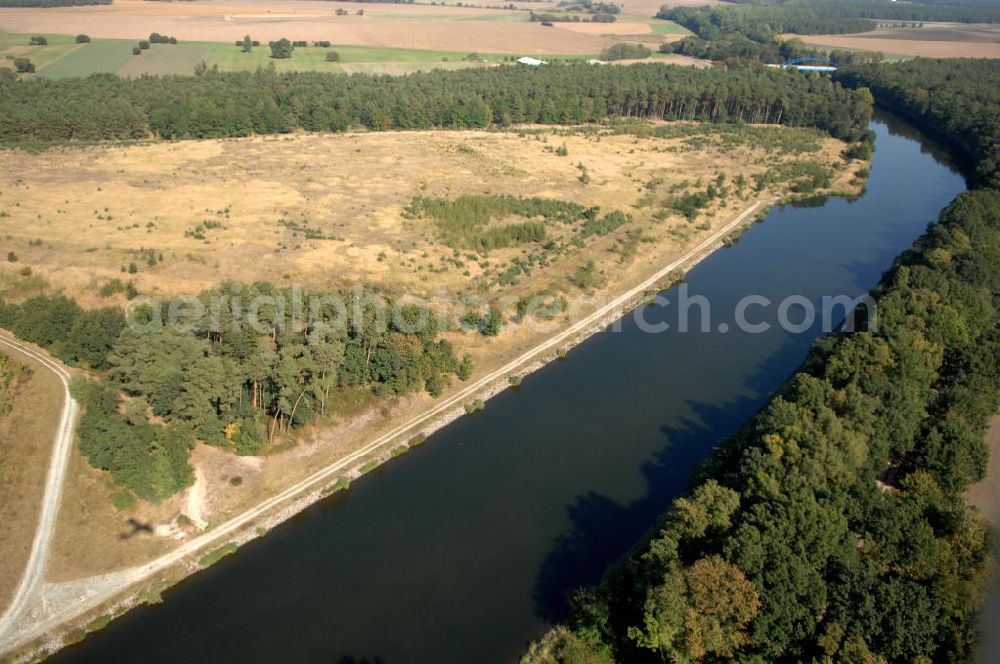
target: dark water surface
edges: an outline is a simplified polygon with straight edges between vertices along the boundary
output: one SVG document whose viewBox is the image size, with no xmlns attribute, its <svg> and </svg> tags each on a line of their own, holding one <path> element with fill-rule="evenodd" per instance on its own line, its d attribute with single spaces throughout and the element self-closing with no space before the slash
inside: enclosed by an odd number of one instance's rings
<svg viewBox="0 0 1000 664">
<path fill-rule="evenodd" d="M 909 245 L 965 185 L 937 151 L 895 120 L 883 117 L 873 124 L 878 136 L 869 189 L 857 202 L 831 198 L 820 207 L 775 209 L 734 246 L 717 252 L 688 273 L 688 290 L 711 301 L 713 328 L 726 321 L 730 333 L 677 333 L 675 308 L 645 307 L 646 319 L 670 322 L 671 332 L 644 334 L 628 316 L 618 332 L 602 332 L 570 352 L 568 358 L 527 377 L 519 391 L 510 390 L 489 401 L 485 411 L 461 419 L 430 438 L 426 444 L 354 484 L 349 491 L 319 504 L 166 593 L 163 605 L 138 608 L 53 659 L 62 662 L 303 662 L 476 663 L 511 662 L 561 614 L 565 591 L 593 579 L 643 533 L 684 485 L 693 466 L 748 419 L 803 360 L 810 343 L 821 333 L 820 320 L 807 333 L 791 334 L 778 330 L 756 335 L 735 331 L 732 312 L 741 296 L 758 293 L 775 302 L 796 293 L 818 302 L 823 295 L 860 295 L 876 283 L 893 258 Z M 776 321 L 776 305 L 749 309 L 754 321 Z"/>
</svg>

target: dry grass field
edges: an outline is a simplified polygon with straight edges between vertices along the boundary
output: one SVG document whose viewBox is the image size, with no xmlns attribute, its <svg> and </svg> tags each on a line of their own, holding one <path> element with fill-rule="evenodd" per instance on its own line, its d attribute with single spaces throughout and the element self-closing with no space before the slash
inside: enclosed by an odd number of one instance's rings
<svg viewBox="0 0 1000 664">
<path fill-rule="evenodd" d="M 27 356 L 5 347 L 0 354 L 0 468 L 3 474 L 0 483 L 0 613 L 13 594 L 27 561 L 38 518 L 42 495 L 39 489 L 44 483 L 59 420 L 39 415 L 60 412 L 64 389 L 56 376 Z"/>
<path fill-rule="evenodd" d="M 888 55 L 918 57 L 916 56 L 947 58 L 957 57 L 980 58 L 1000 58 L 1000 25 L 925 23 L 922 27 L 882 29 L 855 35 L 813 35 L 801 37 L 806 44 L 834 48 L 843 48 L 882 52 Z"/>
<path fill-rule="evenodd" d="M 501 131 L 432 131 L 310 135 L 63 149 L 37 154 L 0 152 L 0 252 L 16 251 L 18 261 L 0 266 L 0 297 L 22 297 L 42 289 L 63 290 L 91 306 L 123 301 L 121 294 L 103 298 L 98 291 L 112 279 L 133 280 L 142 293 L 189 294 L 227 279 L 264 280 L 331 289 L 362 282 L 417 296 L 472 292 L 516 297 L 544 289 L 572 298 L 584 292 L 573 283 L 574 272 L 592 260 L 600 277 L 589 294 L 606 298 L 638 283 L 724 225 L 754 201 L 782 194 L 790 182 L 778 180 L 756 192 L 752 186 L 736 191 L 737 180 L 808 161 L 837 175 L 829 187 L 846 192 L 861 162 L 842 163 L 843 144 L 811 131 L 772 127 L 717 128 L 675 123 L 656 127 L 644 124 L 562 129 L 530 127 Z M 50 581 L 106 572 L 150 557 L 338 459 L 435 402 L 422 392 L 372 405 L 370 392 L 347 391 L 326 419 L 304 429 L 298 441 L 262 458 L 240 458 L 200 445 L 191 459 L 200 480 L 196 486 L 163 503 L 120 512 L 112 506 L 110 481 L 74 454 L 50 564 Z M 441 244 L 432 221 L 403 213 L 414 195 L 444 197 L 490 193 L 558 199 L 630 214 L 631 221 L 607 234 L 581 235 L 578 228 L 555 222 L 546 227 L 548 237 L 564 247 L 515 283 L 500 286 L 496 276 L 541 248 L 529 246 L 459 254 Z M 454 331 L 446 335 L 459 350 L 473 355 L 478 372 L 487 372 L 534 346 L 548 334 L 525 325 L 508 325 L 496 339 Z M 722 175 L 729 193 L 710 204 L 693 220 L 669 210 L 670 199 L 702 190 Z M 153 249 L 155 266 L 143 260 Z M 121 270 L 135 262 L 136 273 Z"/>
<path fill-rule="evenodd" d="M 653 209 L 634 209 L 648 182 L 706 181 L 720 173 L 761 172 L 765 153 L 745 144 L 730 155 L 717 149 L 689 150 L 683 139 L 668 140 L 586 132 L 541 130 L 457 132 L 437 131 L 285 136 L 56 150 L 34 155 L 13 151 L 0 152 L 0 250 L 17 252 L 19 262 L 6 268 L 7 283 L 45 281 L 89 304 L 101 304 L 99 289 L 113 279 L 132 280 L 142 293 L 173 296 L 211 287 L 224 279 L 296 282 L 325 290 L 358 282 L 381 283 L 418 296 L 429 296 L 442 286 L 457 290 L 506 266 L 522 250 L 513 248 L 492 252 L 487 270 L 476 260 L 441 272 L 452 251 L 436 242 L 435 227 L 425 219 L 406 220 L 402 213 L 415 195 L 447 197 L 488 193 L 555 198 L 648 216 Z M 669 237 L 670 224 L 691 225 L 676 219 L 650 230 Z M 590 185 L 580 182 L 581 165 L 589 171 Z M 323 239 L 307 239 L 303 230 L 307 226 Z M 17 274 L 23 265 L 32 269 L 30 278 Z M 157 255 L 155 265 L 146 264 L 149 251 Z M 564 144 L 568 155 L 555 153 Z"/>
</svg>

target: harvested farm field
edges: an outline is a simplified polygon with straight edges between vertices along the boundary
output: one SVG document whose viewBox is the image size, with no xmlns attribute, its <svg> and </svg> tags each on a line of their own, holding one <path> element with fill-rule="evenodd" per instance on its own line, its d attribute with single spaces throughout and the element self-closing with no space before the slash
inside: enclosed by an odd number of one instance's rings
<svg viewBox="0 0 1000 664">
<path fill-rule="evenodd" d="M 432 50 L 580 55 L 598 53 L 611 42 L 603 36 L 549 28 L 529 21 L 525 11 L 420 5 L 374 5 L 370 3 L 326 3 L 302 1 L 250 4 L 241 1 L 161 3 L 121 0 L 111 5 L 59 8 L 0 8 L 0 29 L 11 33 L 72 35 L 83 33 L 93 38 L 112 39 L 141 39 L 153 32 L 170 35 L 183 42 L 233 42 L 247 34 L 262 42 L 284 38 L 311 41 L 326 40 L 339 45 L 359 45 Z M 336 15 L 337 10 L 346 11 L 346 15 Z"/>
<path fill-rule="evenodd" d="M 880 51 L 888 55 L 917 57 L 956 58 L 1000 58 L 1000 25 L 984 25 L 925 23 L 923 27 L 909 28 L 885 28 L 866 33 L 850 35 L 810 35 L 801 37 L 806 44 L 832 48 Z"/>
</svg>

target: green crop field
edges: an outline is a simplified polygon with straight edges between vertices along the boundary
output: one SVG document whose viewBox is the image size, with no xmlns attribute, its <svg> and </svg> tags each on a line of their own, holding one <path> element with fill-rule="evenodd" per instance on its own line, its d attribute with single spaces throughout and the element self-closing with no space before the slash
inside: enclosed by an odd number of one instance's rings
<svg viewBox="0 0 1000 664">
<path fill-rule="evenodd" d="M 84 76 L 96 73 L 110 73 L 117 74 L 133 57 L 131 50 L 138 43 L 130 40 L 95 40 L 90 43 L 81 45 L 77 48 L 39 69 L 39 75 L 53 79 Z"/>
<path fill-rule="evenodd" d="M 139 41 L 123 40 L 95 39 L 85 44 L 75 44 L 75 36 L 59 35 L 46 35 L 49 44 L 45 46 L 28 46 L 29 35 L 0 33 L 0 55 L 14 57 L 29 57 L 36 66 L 36 76 L 55 79 L 84 76 L 96 73 L 110 73 L 126 76 L 136 76 L 144 74 L 191 74 L 198 63 L 206 60 L 215 44 L 207 42 L 184 43 L 176 45 L 156 44 L 136 56 L 131 53 Z"/>
<path fill-rule="evenodd" d="M 65 35 L 46 35 L 49 44 L 45 46 L 29 46 L 30 35 L 0 32 L 0 58 L 7 60 L 16 57 L 28 57 L 37 67 L 41 67 L 63 56 L 78 47 L 74 37 Z"/>
<path fill-rule="evenodd" d="M 290 59 L 277 60 L 270 57 L 270 50 L 266 45 L 254 48 L 251 53 L 245 53 L 236 44 L 212 44 L 211 53 L 206 62 L 209 66 L 218 65 L 219 69 L 225 71 L 255 70 L 259 67 L 266 67 L 272 62 L 278 71 L 343 71 L 339 64 L 326 61 L 326 54 L 332 50 L 338 53 L 341 64 L 377 64 L 461 62 L 470 54 L 464 52 L 424 50 L 399 48 L 333 45 L 329 48 L 315 47 L 296 48 Z M 485 58 L 492 61 L 500 60 L 502 56 L 494 54 L 481 54 Z M 402 67 L 407 71 L 416 71 Z"/>
<path fill-rule="evenodd" d="M 249 53 L 243 53 L 242 48 L 231 44 L 213 43 L 205 63 L 211 66 L 216 66 L 223 71 L 251 71 L 273 64 L 277 71 L 311 71 L 342 72 L 339 64 L 326 61 L 326 54 L 330 49 L 313 47 L 296 48 L 290 59 L 275 59 L 270 57 L 270 48 L 265 45 L 255 48 Z"/>
<path fill-rule="evenodd" d="M 661 35 L 688 35 L 693 34 L 687 29 L 673 21 L 639 16 L 623 15 L 619 20 L 623 22 L 639 22 L 648 24 L 654 34 Z"/>
<path fill-rule="evenodd" d="M 271 57 L 271 49 L 265 45 L 257 47 L 250 53 L 244 53 L 239 46 L 227 44 L 215 44 L 208 65 L 218 64 L 220 69 L 227 71 L 266 67 L 268 62 L 273 62 L 279 70 L 283 68 L 295 70 L 307 69 L 325 71 L 325 65 L 336 65 L 326 61 L 327 51 L 336 51 L 342 63 L 347 64 L 382 62 L 435 62 L 463 60 L 470 54 L 457 51 L 427 51 L 409 48 L 390 48 L 378 46 L 340 46 L 334 45 L 329 48 L 311 46 L 296 49 L 289 60 L 276 60 Z M 483 57 L 492 60 L 499 60 L 502 56 L 484 52 Z"/>
<path fill-rule="evenodd" d="M 192 74 L 200 62 L 223 71 L 251 71 L 272 66 L 278 71 L 315 71 L 337 73 L 365 73 L 399 75 L 432 69 L 454 69 L 475 66 L 468 58 L 468 52 L 365 46 L 334 45 L 329 48 L 310 46 L 296 48 L 290 59 L 273 59 L 268 45 L 256 47 L 248 54 L 234 43 L 206 42 L 183 42 L 174 45 L 154 44 L 137 56 L 131 53 L 138 42 L 132 40 L 96 39 L 86 44 L 76 44 L 73 35 L 45 35 L 50 43 L 45 46 L 29 46 L 30 35 L 0 32 L 0 57 L 29 57 L 38 69 L 34 76 L 56 79 L 85 76 L 97 73 L 111 73 L 123 76 L 178 74 Z M 596 54 L 570 56 L 546 55 L 541 57 L 550 62 L 597 57 Z M 481 57 L 490 63 L 502 61 L 512 56 L 493 53 L 480 53 Z M 339 62 L 326 61 L 327 53 L 333 49 L 340 57 Z"/>
</svg>

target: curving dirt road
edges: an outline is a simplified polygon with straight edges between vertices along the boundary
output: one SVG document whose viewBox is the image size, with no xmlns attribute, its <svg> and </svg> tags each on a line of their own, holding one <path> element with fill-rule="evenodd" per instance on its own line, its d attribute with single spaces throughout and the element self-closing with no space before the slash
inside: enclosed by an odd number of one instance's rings
<svg viewBox="0 0 1000 664">
<path fill-rule="evenodd" d="M 29 559 L 17 589 L 6 610 L 0 618 L 0 636 L 4 635 L 12 624 L 40 593 L 51 540 L 54 530 L 63 488 L 63 483 L 73 439 L 74 427 L 78 406 L 69 391 L 69 373 L 56 362 L 28 346 L 0 334 L 0 348 L 8 347 L 30 357 L 44 367 L 57 375 L 64 388 L 64 402 L 45 485 L 39 521 L 32 543 Z"/>
<path fill-rule="evenodd" d="M 362 448 L 344 457 L 237 516 L 190 540 L 169 553 L 145 564 L 105 576 L 79 580 L 74 586 L 92 586 L 59 601 L 48 601 L 41 613 L 28 602 L 35 597 L 41 605 L 42 571 L 54 520 L 72 432 L 71 425 L 77 408 L 67 391 L 67 405 L 46 489 L 45 511 L 35 539 L 30 562 L 16 600 L 0 622 L 0 654 L 7 652 L 105 603 L 129 587 L 146 580 L 212 545 L 220 545 L 261 517 L 349 469 L 359 460 L 393 443 L 403 434 L 465 404 L 483 389 L 537 359 L 540 354 L 553 350 L 589 328 L 600 325 L 610 317 L 622 315 L 625 306 L 679 268 L 697 261 L 710 253 L 728 235 L 747 221 L 764 203 L 759 200 L 686 253 L 594 312 L 503 366 L 475 381 L 457 393 L 439 402 L 432 408 L 400 425 Z M 18 616 L 26 613 L 31 614 L 19 623 L 15 622 Z"/>
</svg>

